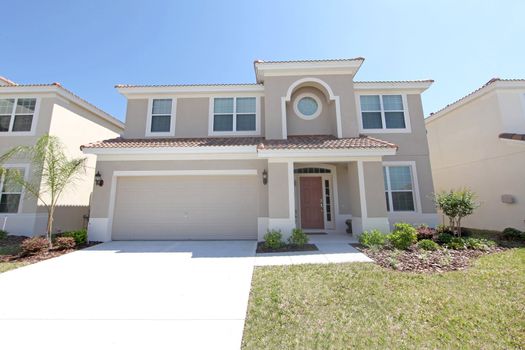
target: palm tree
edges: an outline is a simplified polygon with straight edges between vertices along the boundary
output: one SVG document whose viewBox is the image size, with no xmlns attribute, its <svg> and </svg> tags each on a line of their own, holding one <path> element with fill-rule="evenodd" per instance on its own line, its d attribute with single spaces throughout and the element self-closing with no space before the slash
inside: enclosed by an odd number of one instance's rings
<svg viewBox="0 0 525 350">
<path fill-rule="evenodd" d="M 53 219 L 56 207 L 60 197 L 68 186 L 72 185 L 79 179 L 81 174 L 85 173 L 85 166 L 87 158 L 77 158 L 69 159 L 66 154 L 64 146 L 57 136 L 44 135 L 39 138 L 34 146 L 18 146 L 11 149 L 0 157 L 0 175 L 4 174 L 9 181 L 20 186 L 30 195 L 36 198 L 46 207 L 48 216 L 46 233 L 50 246 L 52 246 L 52 241 Z M 1 166 L 7 161 L 13 159 L 26 159 L 30 161 L 32 174 L 26 180 L 20 171 L 13 169 L 7 170 Z"/>
</svg>

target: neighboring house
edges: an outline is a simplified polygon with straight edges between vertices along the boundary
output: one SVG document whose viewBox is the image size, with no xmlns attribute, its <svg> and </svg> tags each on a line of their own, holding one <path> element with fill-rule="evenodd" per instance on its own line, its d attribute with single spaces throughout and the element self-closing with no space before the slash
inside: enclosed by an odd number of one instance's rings
<svg viewBox="0 0 525 350">
<path fill-rule="evenodd" d="M 363 62 L 362 58 L 355 59 L 273 62 L 255 61 L 256 84 L 178 85 L 147 86 L 117 85 L 116 89 L 128 99 L 125 131 L 122 137 L 93 143 L 83 146 L 84 153 L 97 155 L 97 169 L 106 183 L 95 188 L 89 225 L 91 240 L 166 239 L 261 239 L 268 229 L 280 229 L 286 238 L 293 227 L 299 227 L 308 232 L 345 233 L 349 219 L 354 233 L 377 228 L 386 233 L 396 221 L 436 224 L 437 216 L 430 195 L 433 189 L 421 95 L 433 81 L 355 82 L 354 77 Z"/>
<path fill-rule="evenodd" d="M 428 136 L 433 175 L 436 191 L 467 187 L 476 192 L 480 206 L 473 214 L 462 221 L 466 227 L 501 230 L 507 227 L 513 227 L 525 231 L 525 80 L 509 80 L 494 78 L 475 91 L 430 116 L 425 120 Z"/>
<path fill-rule="evenodd" d="M 80 149 L 81 144 L 98 139 L 118 136 L 123 130 L 124 124 L 64 88 L 59 83 L 20 85 L 0 76 L 0 155 L 17 145 L 34 145 L 37 139 L 44 134 L 58 136 L 65 145 L 67 153 L 72 157 L 80 157 L 84 156 Z M 33 197 L 24 193 L 23 189 L 5 182 L 5 177 L 0 179 L 0 227 L 14 234 L 30 236 L 44 234 L 46 230 L 47 216 L 46 208 Z M 64 193 L 56 209 L 54 227 L 61 231 L 79 229 L 86 225 L 92 188 L 96 156 L 89 155 L 85 174 L 82 179 Z M 22 170 L 26 179 L 34 172 L 27 160 L 17 159 L 1 165 L 7 169 L 14 168 Z"/>
</svg>

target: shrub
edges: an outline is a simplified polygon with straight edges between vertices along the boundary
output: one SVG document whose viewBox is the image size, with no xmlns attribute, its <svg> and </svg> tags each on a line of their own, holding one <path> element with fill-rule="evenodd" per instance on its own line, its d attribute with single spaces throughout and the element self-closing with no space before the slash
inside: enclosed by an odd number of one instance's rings
<svg viewBox="0 0 525 350">
<path fill-rule="evenodd" d="M 20 244 L 23 253 L 26 254 L 31 254 L 43 251 L 48 249 L 49 247 L 49 243 L 47 239 L 43 237 L 34 237 L 26 239 Z"/>
<path fill-rule="evenodd" d="M 475 193 L 467 189 L 459 189 L 461 190 L 449 191 L 450 192 L 443 191 L 434 195 L 434 200 L 436 207 L 442 211 L 449 219 L 449 225 L 451 230 L 461 236 L 461 220 L 465 217 L 471 215 L 479 205 L 475 200 Z"/>
<path fill-rule="evenodd" d="M 450 249 L 457 250 L 463 250 L 467 248 L 467 246 L 464 239 L 463 239 L 459 237 L 454 237 L 449 243 L 445 244 L 446 247 Z"/>
<path fill-rule="evenodd" d="M 436 230 L 431 228 L 427 225 L 425 224 L 423 224 L 416 227 L 417 233 L 417 239 L 420 240 L 428 239 L 429 240 L 433 238 L 436 232 Z"/>
<path fill-rule="evenodd" d="M 264 246 L 269 249 L 277 249 L 281 248 L 284 244 L 282 240 L 282 234 L 280 230 L 270 230 L 272 231 L 267 231 L 267 232 L 264 237 Z"/>
<path fill-rule="evenodd" d="M 419 248 L 428 251 L 435 251 L 439 249 L 439 245 L 433 241 L 429 239 L 424 239 L 420 241 L 417 244 Z"/>
<path fill-rule="evenodd" d="M 386 240 L 387 236 L 378 230 L 375 229 L 370 231 L 366 231 L 361 234 L 359 238 L 359 242 L 364 246 L 369 248 L 376 247 L 380 247 L 384 245 Z"/>
<path fill-rule="evenodd" d="M 453 235 L 447 232 L 442 232 L 444 233 L 439 234 L 436 239 L 436 242 L 442 245 L 444 245 L 450 243 L 454 237 L 453 236 Z"/>
<path fill-rule="evenodd" d="M 509 227 L 508 227 L 503 230 L 502 235 L 503 238 L 509 240 L 514 240 L 525 239 L 525 233 L 517 229 Z"/>
<path fill-rule="evenodd" d="M 8 234 L 8 232 L 4 230 L 0 230 L 0 240 L 2 240 L 6 238 Z"/>
<path fill-rule="evenodd" d="M 76 245 L 82 245 L 87 243 L 87 230 L 85 229 L 81 229 L 81 230 L 65 232 L 60 235 L 63 237 L 72 237 L 74 240 Z"/>
<path fill-rule="evenodd" d="M 299 228 L 294 228 L 291 235 L 288 240 L 289 244 L 294 245 L 300 247 L 302 247 L 308 243 L 309 239 L 309 237 L 305 234 L 303 230 Z"/>
<path fill-rule="evenodd" d="M 74 238 L 72 237 L 58 237 L 55 242 L 55 247 L 60 250 L 71 249 L 75 248 L 76 244 Z"/>
<path fill-rule="evenodd" d="M 471 238 L 467 238 L 463 240 L 465 244 L 466 248 L 476 250 L 487 250 L 491 248 L 492 247 L 496 246 L 496 243 L 493 241 L 485 239 Z"/>
<path fill-rule="evenodd" d="M 409 248 L 413 244 L 417 241 L 417 232 L 415 228 L 411 225 L 406 223 L 397 223 L 394 225 L 395 229 L 389 237 L 389 238 L 393 246 L 398 249 L 405 250 Z"/>
</svg>

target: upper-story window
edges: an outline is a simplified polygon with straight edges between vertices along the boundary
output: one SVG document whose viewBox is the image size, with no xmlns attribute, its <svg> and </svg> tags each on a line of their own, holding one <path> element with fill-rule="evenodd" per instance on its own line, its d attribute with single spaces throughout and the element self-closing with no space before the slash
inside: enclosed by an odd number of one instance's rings
<svg viewBox="0 0 525 350">
<path fill-rule="evenodd" d="M 148 117 L 148 128 L 146 134 L 148 136 L 174 136 L 175 120 L 176 100 L 172 99 L 151 99 Z"/>
<path fill-rule="evenodd" d="M 16 133 L 31 132 L 33 124 L 37 101 L 36 98 L 9 98 L 5 99 L 0 99 L 0 133 L 9 133 L 11 132 Z"/>
<path fill-rule="evenodd" d="M 254 97 L 233 97 L 229 98 L 213 98 L 213 110 L 211 124 L 211 134 L 229 134 L 233 133 L 244 134 L 253 134 L 257 132 L 257 99 Z"/>
<path fill-rule="evenodd" d="M 397 130 L 408 131 L 409 127 L 406 108 L 403 96 L 401 95 L 360 95 L 360 101 L 362 124 L 362 129 L 375 132 L 380 131 L 389 132 Z"/>
</svg>

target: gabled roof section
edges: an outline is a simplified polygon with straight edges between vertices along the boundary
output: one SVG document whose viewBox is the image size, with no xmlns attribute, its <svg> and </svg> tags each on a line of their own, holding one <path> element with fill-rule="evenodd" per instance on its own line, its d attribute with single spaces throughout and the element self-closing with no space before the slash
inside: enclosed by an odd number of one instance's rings
<svg viewBox="0 0 525 350">
<path fill-rule="evenodd" d="M 254 60 L 254 67 L 257 83 L 263 83 L 266 76 L 271 76 L 302 75 L 309 74 L 315 75 L 318 74 L 348 74 L 355 75 L 364 61 L 363 57 L 356 57 L 358 58 L 340 59 L 301 60 L 279 61 L 270 61 Z"/>
<path fill-rule="evenodd" d="M 441 109 L 434 113 L 432 113 L 425 119 L 425 123 L 429 123 L 439 118 L 449 112 L 453 111 L 453 110 L 462 106 L 467 103 L 476 99 L 497 88 L 525 88 L 525 79 L 503 79 L 495 77 L 491 79 L 482 86 L 461 98 L 447 105 Z"/>
<path fill-rule="evenodd" d="M 75 103 L 84 108 L 97 115 L 103 119 L 124 130 L 124 125 L 121 121 L 77 95 L 65 88 L 59 82 L 55 82 L 50 84 L 18 84 L 14 83 L 14 85 L 0 85 L 0 93 L 10 93 L 14 94 L 33 93 L 55 93 L 71 102 Z"/>
<path fill-rule="evenodd" d="M 12 86 L 17 85 L 16 83 L 2 76 L 0 76 L 0 86 L 7 86 L 5 85 Z"/>
</svg>

